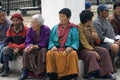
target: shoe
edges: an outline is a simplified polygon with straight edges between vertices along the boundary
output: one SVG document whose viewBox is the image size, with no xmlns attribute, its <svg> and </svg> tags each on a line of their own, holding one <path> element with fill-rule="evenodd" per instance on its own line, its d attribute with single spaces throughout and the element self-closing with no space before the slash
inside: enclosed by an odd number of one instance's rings
<svg viewBox="0 0 120 80">
<path fill-rule="evenodd" d="M 28 73 L 28 69 L 24 69 L 22 72 L 22 74 L 18 80 L 25 80 L 27 77 Z"/>
<path fill-rule="evenodd" d="M 107 77 L 112 80 L 116 80 L 116 76 L 112 74 L 108 74 Z"/>
<path fill-rule="evenodd" d="M 4 71 L 4 67 L 3 65 L 0 69 L 0 74 Z"/>
<path fill-rule="evenodd" d="M 22 74 L 18 80 L 24 80 L 28 77 L 26 75 Z"/>
<path fill-rule="evenodd" d="M 90 80 L 95 80 L 97 79 L 93 76 L 91 76 L 87 79 Z"/>
<path fill-rule="evenodd" d="M 3 74 L 2 72 L 1 77 L 5 77 L 9 75 L 11 73 L 10 68 L 6 68 L 5 70 L 4 68 Z"/>
</svg>

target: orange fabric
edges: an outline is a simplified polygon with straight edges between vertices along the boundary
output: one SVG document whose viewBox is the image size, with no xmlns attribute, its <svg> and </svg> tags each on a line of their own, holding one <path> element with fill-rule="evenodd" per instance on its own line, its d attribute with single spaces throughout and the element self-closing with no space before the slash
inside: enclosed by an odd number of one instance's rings
<svg viewBox="0 0 120 80">
<path fill-rule="evenodd" d="M 46 59 L 46 65 L 47 73 L 51 73 L 54 72 L 58 73 L 58 77 L 61 77 L 66 76 L 72 74 L 78 74 L 79 70 L 78 69 L 78 59 L 77 52 L 76 51 L 72 51 L 69 55 L 65 55 L 67 54 L 63 51 L 58 51 L 60 52 L 56 51 L 55 52 L 50 50 L 47 52 Z"/>
</svg>

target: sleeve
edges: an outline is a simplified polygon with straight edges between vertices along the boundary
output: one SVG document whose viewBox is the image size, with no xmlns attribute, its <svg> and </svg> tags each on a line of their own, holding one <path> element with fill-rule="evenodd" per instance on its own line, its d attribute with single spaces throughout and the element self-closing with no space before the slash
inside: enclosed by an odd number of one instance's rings
<svg viewBox="0 0 120 80">
<path fill-rule="evenodd" d="M 4 42 L 5 46 L 9 44 L 10 41 L 11 43 L 12 39 L 11 28 L 9 27 L 6 33 L 6 39 L 5 37 Z"/>
<path fill-rule="evenodd" d="M 19 50 L 23 50 L 25 48 L 25 44 L 23 43 L 19 45 L 11 42 L 8 44 L 9 49 L 10 48 L 14 48 L 12 49 L 18 48 Z"/>
<path fill-rule="evenodd" d="M 40 48 L 42 47 L 43 48 L 47 48 L 48 47 L 48 43 L 50 34 L 50 29 L 48 28 L 47 27 L 44 31 L 44 37 L 42 41 L 38 44 Z"/>
<path fill-rule="evenodd" d="M 31 43 L 31 37 L 30 33 L 31 35 L 31 30 L 30 29 L 32 28 L 28 29 L 26 37 L 25 44 L 26 47 L 30 45 Z"/>
<path fill-rule="evenodd" d="M 114 30 L 115 34 L 116 36 L 117 34 L 119 31 L 119 30 L 114 19 L 109 18 L 109 22 L 110 22 Z"/>
<path fill-rule="evenodd" d="M 79 33 L 77 28 L 73 28 L 72 32 L 72 36 L 70 37 L 72 37 L 72 41 L 71 46 L 73 49 L 78 50 L 79 44 Z"/>
<path fill-rule="evenodd" d="M 100 24 L 94 21 L 93 24 L 93 25 L 95 28 L 98 34 L 100 39 L 101 39 L 102 42 L 107 43 L 114 43 L 114 40 L 105 36 L 104 37 L 104 32 L 102 31 L 101 26 Z"/>
<path fill-rule="evenodd" d="M 55 29 L 53 28 L 50 33 L 49 40 L 48 49 L 51 49 L 54 45 L 55 47 L 54 42 L 54 35 Z"/>
<path fill-rule="evenodd" d="M 79 32 L 80 37 L 80 41 L 82 45 L 85 49 L 91 50 L 95 49 L 90 45 L 89 44 L 88 42 L 82 29 L 79 28 L 79 30 L 80 34 Z"/>
</svg>

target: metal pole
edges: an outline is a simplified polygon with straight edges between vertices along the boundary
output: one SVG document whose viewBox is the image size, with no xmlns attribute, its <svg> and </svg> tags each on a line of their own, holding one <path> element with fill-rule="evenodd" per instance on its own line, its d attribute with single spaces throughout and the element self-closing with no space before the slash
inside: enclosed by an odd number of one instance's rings
<svg viewBox="0 0 120 80">
<path fill-rule="evenodd" d="M 35 1 L 37 0 L 32 0 L 33 4 L 33 7 L 35 7 Z"/>
<path fill-rule="evenodd" d="M 8 17 L 10 13 L 9 6 L 9 0 L 7 0 L 7 6 L 8 4 L 7 9 L 7 15 Z"/>
<path fill-rule="evenodd" d="M 99 5 L 99 0 L 97 0 L 97 5 Z"/>
</svg>

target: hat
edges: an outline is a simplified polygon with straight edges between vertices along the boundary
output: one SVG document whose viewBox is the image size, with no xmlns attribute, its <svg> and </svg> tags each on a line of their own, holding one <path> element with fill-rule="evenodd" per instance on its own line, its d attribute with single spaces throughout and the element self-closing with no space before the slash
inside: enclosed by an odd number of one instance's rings
<svg viewBox="0 0 120 80">
<path fill-rule="evenodd" d="M 109 10 L 111 8 L 109 7 L 104 4 L 99 4 L 98 8 L 97 9 L 98 12 L 105 10 Z"/>
<path fill-rule="evenodd" d="M 22 15 L 19 13 L 15 13 L 11 16 L 11 20 L 14 18 L 18 18 L 22 20 L 23 20 Z"/>
<path fill-rule="evenodd" d="M 91 8 L 91 3 L 88 1 L 86 1 L 85 4 L 85 9 L 87 9 Z"/>
</svg>

